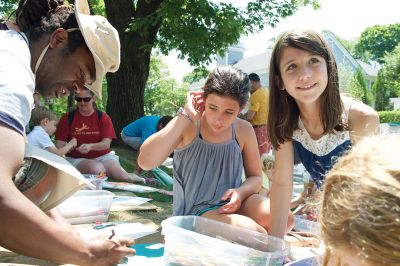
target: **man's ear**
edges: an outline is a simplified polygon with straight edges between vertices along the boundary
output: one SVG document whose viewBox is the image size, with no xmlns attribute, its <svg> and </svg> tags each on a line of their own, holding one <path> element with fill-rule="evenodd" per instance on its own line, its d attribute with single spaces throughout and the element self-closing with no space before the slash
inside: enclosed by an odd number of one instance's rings
<svg viewBox="0 0 400 266">
<path fill-rule="evenodd" d="M 51 48 L 54 48 L 59 45 L 66 45 L 66 44 L 68 41 L 68 33 L 65 29 L 61 28 L 57 28 L 50 36 L 50 40 L 49 43 Z"/>
</svg>

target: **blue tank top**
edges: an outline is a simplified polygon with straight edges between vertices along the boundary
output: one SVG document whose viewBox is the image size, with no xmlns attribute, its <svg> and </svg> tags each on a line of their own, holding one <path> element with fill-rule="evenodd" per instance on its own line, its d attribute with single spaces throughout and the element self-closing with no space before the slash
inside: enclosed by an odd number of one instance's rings
<svg viewBox="0 0 400 266">
<path fill-rule="evenodd" d="M 311 178 L 318 188 L 321 188 L 326 174 L 332 167 L 340 156 L 341 156 L 352 147 L 349 130 L 339 131 L 334 130 L 332 133 L 327 134 L 316 140 L 313 140 L 305 128 L 299 116 L 298 129 L 293 132 L 293 144 L 295 155 L 301 162 L 309 173 Z M 351 104 L 352 99 L 344 100 L 344 113 L 342 114 L 344 121 L 348 121 L 348 114 Z"/>
<path fill-rule="evenodd" d="M 223 194 L 227 189 L 239 187 L 242 183 L 241 178 L 243 170 L 243 160 L 240 146 L 236 140 L 236 134 L 234 125 L 232 125 L 232 139 L 222 143 L 210 143 L 200 137 L 200 122 L 196 131 L 196 136 L 192 142 L 183 148 L 175 149 L 173 160 L 174 171 L 173 198 L 173 215 L 193 215 L 206 208 L 222 205 L 221 198 Z"/>
</svg>

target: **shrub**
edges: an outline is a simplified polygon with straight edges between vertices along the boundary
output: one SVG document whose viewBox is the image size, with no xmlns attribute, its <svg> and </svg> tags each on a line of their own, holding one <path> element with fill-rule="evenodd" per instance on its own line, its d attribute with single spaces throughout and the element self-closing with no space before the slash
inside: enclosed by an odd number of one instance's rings
<svg viewBox="0 0 400 266">
<path fill-rule="evenodd" d="M 397 111 L 382 111 L 378 112 L 380 121 L 380 123 L 391 123 L 393 122 L 400 123 L 400 110 L 395 110 Z"/>
</svg>

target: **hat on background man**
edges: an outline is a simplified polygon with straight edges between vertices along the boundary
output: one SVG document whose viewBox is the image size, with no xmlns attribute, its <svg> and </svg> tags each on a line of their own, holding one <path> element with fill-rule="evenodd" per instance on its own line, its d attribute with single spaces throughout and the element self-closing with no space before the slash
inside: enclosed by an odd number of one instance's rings
<svg viewBox="0 0 400 266">
<path fill-rule="evenodd" d="M 118 32 L 108 21 L 106 18 L 96 15 L 90 15 L 90 9 L 87 0 L 75 0 L 75 15 L 82 35 L 83 35 L 86 44 L 93 56 L 95 62 L 96 74 L 96 80 L 90 85 L 86 86 L 92 91 L 101 99 L 102 95 L 102 82 L 104 77 L 107 72 L 115 72 L 118 70 L 120 63 L 120 42 Z"/>
</svg>

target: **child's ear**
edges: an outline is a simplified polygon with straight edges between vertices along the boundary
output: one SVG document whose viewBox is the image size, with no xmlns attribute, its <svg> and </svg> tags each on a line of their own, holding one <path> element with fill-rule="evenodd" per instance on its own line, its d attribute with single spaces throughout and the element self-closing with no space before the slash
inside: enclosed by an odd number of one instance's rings
<svg viewBox="0 0 400 266">
<path fill-rule="evenodd" d="M 41 125 L 44 126 L 46 126 L 48 124 L 49 120 L 48 118 L 43 118 L 41 121 Z"/>
</svg>

